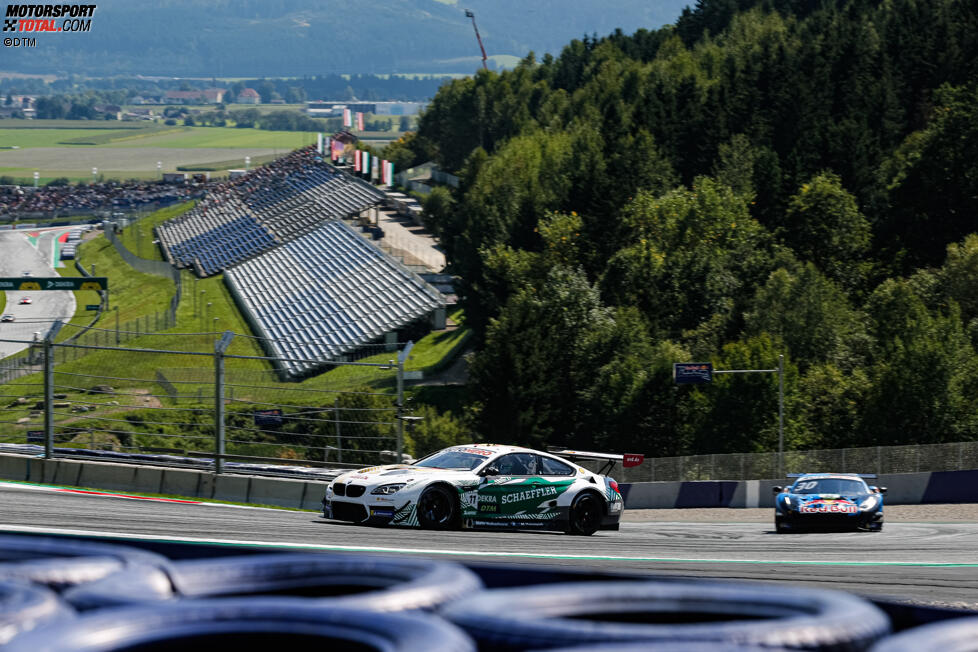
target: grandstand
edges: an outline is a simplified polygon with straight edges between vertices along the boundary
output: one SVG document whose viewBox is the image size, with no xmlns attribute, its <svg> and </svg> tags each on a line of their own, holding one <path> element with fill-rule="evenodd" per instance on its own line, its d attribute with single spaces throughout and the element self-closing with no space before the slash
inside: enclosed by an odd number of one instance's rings
<svg viewBox="0 0 978 652">
<path fill-rule="evenodd" d="M 200 276 L 212 275 L 314 229 L 325 220 L 352 217 L 384 201 L 386 195 L 368 183 L 347 174 L 318 159 L 313 148 L 305 148 L 217 187 L 192 210 L 157 227 L 157 232 L 165 257 L 177 267 L 193 269 Z"/>
<path fill-rule="evenodd" d="M 372 244 L 344 221 L 388 200 L 385 194 L 365 181 L 342 172 L 317 156 L 313 148 L 305 148 L 214 188 L 191 211 L 156 228 L 166 258 L 177 267 L 189 267 L 202 277 L 224 272 L 224 280 L 255 333 L 265 338 L 268 356 L 277 359 L 278 371 L 284 380 L 305 377 L 381 338 L 391 339 L 399 329 L 426 319 L 438 328 L 444 328 L 446 299 L 439 291 Z"/>
<path fill-rule="evenodd" d="M 243 312 L 250 317 L 252 328 L 266 340 L 269 356 L 279 359 L 279 370 L 285 379 L 308 375 L 362 346 L 419 320 L 429 319 L 437 329 L 445 326 L 445 299 L 439 292 L 372 245 L 344 222 L 334 219 L 314 230 L 226 271 L 225 281 Z"/>
</svg>

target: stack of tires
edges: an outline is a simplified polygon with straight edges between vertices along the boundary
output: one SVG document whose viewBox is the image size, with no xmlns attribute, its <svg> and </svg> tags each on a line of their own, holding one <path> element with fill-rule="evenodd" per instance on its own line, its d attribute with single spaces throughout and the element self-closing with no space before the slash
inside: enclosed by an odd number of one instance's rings
<svg viewBox="0 0 978 652">
<path fill-rule="evenodd" d="M 555 583 L 487 590 L 478 574 L 459 564 L 418 558 L 316 553 L 256 554 L 176 561 L 134 548 L 66 539 L 11 536 L 0 538 L 0 648 L 11 652 L 209 650 L 228 644 L 254 648 L 269 644 L 326 644 L 341 650 L 401 651 L 550 650 L 880 650 L 976 649 L 935 643 L 966 640 L 968 635 L 935 633 L 902 640 L 925 627 L 892 637 L 888 616 L 871 603 L 846 593 L 767 585 L 685 580 L 623 580 Z"/>
</svg>

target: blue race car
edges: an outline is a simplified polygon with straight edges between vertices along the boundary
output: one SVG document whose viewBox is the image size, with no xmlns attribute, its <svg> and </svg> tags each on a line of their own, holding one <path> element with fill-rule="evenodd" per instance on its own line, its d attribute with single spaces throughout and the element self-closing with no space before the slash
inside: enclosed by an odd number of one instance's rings
<svg viewBox="0 0 978 652">
<path fill-rule="evenodd" d="M 779 533 L 810 529 L 863 529 L 871 531 L 881 531 L 883 527 L 883 496 L 887 488 L 867 485 L 864 479 L 875 479 L 876 475 L 864 474 L 844 474 L 816 473 L 812 474 L 788 474 L 788 478 L 797 478 L 792 485 L 785 487 L 775 486 L 775 529 Z"/>
</svg>

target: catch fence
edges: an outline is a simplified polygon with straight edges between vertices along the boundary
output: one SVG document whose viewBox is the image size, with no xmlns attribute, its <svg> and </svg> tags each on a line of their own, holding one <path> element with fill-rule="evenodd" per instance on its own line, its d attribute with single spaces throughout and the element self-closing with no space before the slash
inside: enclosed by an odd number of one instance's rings
<svg viewBox="0 0 978 652">
<path fill-rule="evenodd" d="M 955 442 L 949 443 L 867 447 L 783 452 L 783 469 L 788 473 L 826 472 L 888 474 L 978 469 L 978 442 Z M 777 451 L 768 452 L 683 456 L 647 459 L 639 466 L 627 469 L 618 469 L 615 476 L 626 482 L 778 479 L 779 460 Z"/>
<path fill-rule="evenodd" d="M 230 333 L 173 335 L 173 348 L 143 348 L 115 346 L 115 332 L 93 329 L 75 341 L 55 343 L 56 327 L 41 341 L 0 340 L 28 348 L 0 364 L 0 443 L 42 445 L 46 456 L 79 456 L 91 451 L 110 451 L 208 460 L 216 472 L 226 471 L 225 462 L 250 462 L 344 469 L 405 459 L 404 430 L 406 411 L 403 389 L 403 366 L 411 345 L 390 353 L 393 362 L 334 361 L 330 371 L 308 384 L 281 383 L 271 366 L 277 361 L 254 353 L 254 343 Z M 168 334 L 155 333 L 154 342 Z"/>
</svg>

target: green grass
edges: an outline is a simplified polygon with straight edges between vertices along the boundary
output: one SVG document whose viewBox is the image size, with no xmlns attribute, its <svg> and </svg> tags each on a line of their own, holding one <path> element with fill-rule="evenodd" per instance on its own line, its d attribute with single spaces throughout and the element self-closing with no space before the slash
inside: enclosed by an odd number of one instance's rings
<svg viewBox="0 0 978 652">
<path fill-rule="evenodd" d="M 117 143 L 112 146 L 124 147 L 143 147 L 151 144 L 155 147 L 180 148 L 276 148 L 284 153 L 316 142 L 315 132 L 266 131 L 255 129 L 241 129 L 229 127 L 190 127 L 179 133 L 152 136 L 142 139 Z"/>
<path fill-rule="evenodd" d="M 147 128 L 147 123 L 141 122 L 101 121 L 69 120 L 48 120 L 40 119 L 30 120 L 8 119 L 0 119 L 0 130 L 11 129 L 25 130 L 38 129 L 73 129 L 77 130 L 96 129 L 126 129 L 137 130 Z"/>
<path fill-rule="evenodd" d="M 75 139 L 91 139 L 101 135 L 118 133 L 118 130 L 103 127 L 99 129 L 86 129 L 70 128 L 48 129 L 41 128 L 33 129 L 18 129 L 0 128 L 0 145 L 7 146 L 17 146 L 23 149 L 37 147 L 56 147 L 63 146 L 63 141 Z"/>
<path fill-rule="evenodd" d="M 188 165 L 177 165 L 177 171 L 196 172 L 206 171 L 215 172 L 225 171 L 231 169 L 245 169 L 247 164 L 244 158 L 233 159 Z M 269 163 L 281 157 L 281 155 L 271 154 L 271 155 L 251 157 L 250 162 L 250 169 L 263 164 Z"/>
<path fill-rule="evenodd" d="M 6 292 L 2 292 L 1 294 L 0 292 L 0 313 L 3 313 L 6 303 L 7 299 L 6 296 Z"/>
<path fill-rule="evenodd" d="M 240 401 L 270 402 L 284 405 L 320 407 L 331 403 L 336 392 L 369 390 L 393 395 L 396 377 L 392 369 L 344 365 L 299 383 L 278 382 L 268 361 L 235 356 L 263 357 L 264 352 L 253 338 L 220 276 L 200 280 L 183 271 L 183 297 L 177 312 L 177 326 L 165 332 L 150 334 L 125 342 L 126 350 L 100 350 L 57 364 L 56 391 L 67 395 L 64 400 L 97 404 L 93 412 L 57 416 L 59 424 L 91 429 L 95 435 L 83 434 L 72 438 L 72 445 L 89 446 L 91 436 L 104 444 L 121 445 L 111 429 L 132 432 L 132 446 L 172 446 L 192 450 L 206 450 L 210 445 L 184 435 L 207 432 L 206 414 L 194 410 L 212 410 L 214 359 L 214 343 L 226 329 L 238 334 L 233 340 L 226 359 L 228 410 L 229 418 L 237 412 L 250 413 L 250 407 Z M 101 235 L 80 246 L 79 259 L 87 268 L 94 262 L 97 273 L 108 277 L 112 306 L 117 306 L 121 325 L 164 311 L 175 288 L 170 280 L 138 273 L 125 265 L 109 242 Z M 0 386 L 0 422 L 0 440 L 23 441 L 25 430 L 38 428 L 39 417 L 31 412 L 42 393 L 40 373 Z M 470 332 L 462 324 L 454 330 L 430 333 L 417 342 L 404 368 L 425 371 L 428 377 L 467 348 Z M 409 386 L 409 392 L 444 409 L 460 409 L 463 392 Z M 278 447 L 258 441 L 248 444 L 229 444 L 229 451 L 277 457 L 295 453 L 303 448 Z M 116 310 L 105 313 L 94 331 L 85 336 L 85 342 L 112 345 Z M 77 325 L 89 323 L 93 314 L 83 311 L 85 303 L 98 303 L 96 292 L 77 293 L 78 315 L 62 331 L 61 340 L 78 331 Z M 174 403 L 156 382 L 156 371 L 163 370 L 171 380 L 188 380 L 177 387 L 186 398 Z M 136 396 L 93 395 L 71 388 L 83 388 L 105 383 Z M 188 411 L 152 413 L 141 396 L 155 394 L 164 406 Z M 175 214 L 186 207 L 171 207 L 145 218 L 144 229 Z M 359 362 L 386 363 L 398 353 L 381 352 Z M 195 426 L 152 426 L 148 421 L 171 420 L 194 422 Z M 11 404 L 9 397 L 31 396 L 27 405 Z M 460 324 L 465 316 L 456 310 L 449 318 Z M 132 228 L 123 236 L 130 244 L 137 236 Z M 72 265 L 61 270 L 66 276 L 79 274 Z M 196 352 L 203 355 L 184 355 L 162 351 Z M 29 417 L 29 424 L 12 423 Z M 135 347 L 159 352 L 138 352 Z M 112 400 L 121 400 L 122 405 L 111 405 Z"/>
<path fill-rule="evenodd" d="M 76 310 L 73 316 L 57 336 L 55 342 L 61 342 L 77 332 L 78 328 L 88 326 L 94 318 L 96 312 L 84 310 L 87 304 L 101 304 L 101 298 L 99 293 L 92 291 L 75 291 Z M 77 269 L 73 261 L 66 261 L 65 266 L 57 269 L 60 276 L 67 277 L 78 277 L 83 276 Z M 103 323 L 106 318 L 102 317 Z"/>
<path fill-rule="evenodd" d="M 161 223 L 182 215 L 193 207 L 195 202 L 191 201 L 161 209 L 138 221 L 132 223 L 124 229 L 119 237 L 120 241 L 133 253 L 143 258 L 162 261 L 164 258 L 158 245 L 153 244 L 154 237 L 153 229 Z"/>
<path fill-rule="evenodd" d="M 147 137 L 187 131 L 188 127 L 155 125 L 139 130 L 126 129 L 114 130 L 107 132 L 99 132 L 73 138 L 62 140 L 57 144 L 89 146 L 107 145 L 124 141 L 138 140 Z"/>
</svg>

